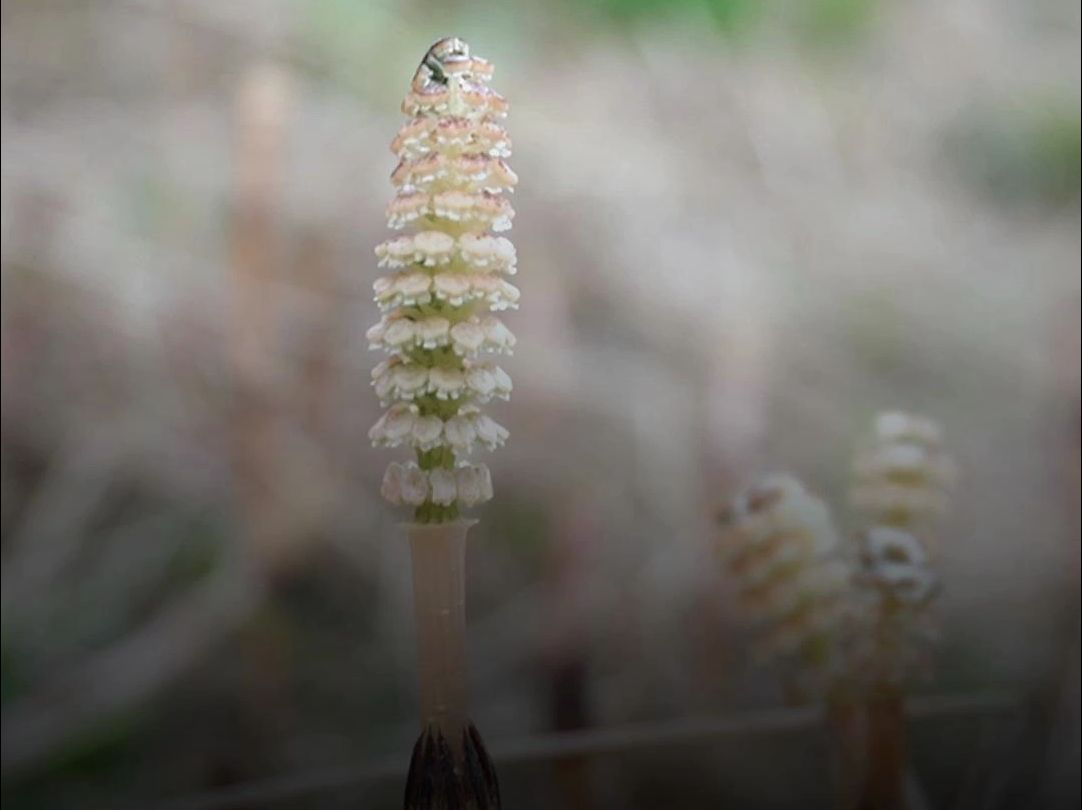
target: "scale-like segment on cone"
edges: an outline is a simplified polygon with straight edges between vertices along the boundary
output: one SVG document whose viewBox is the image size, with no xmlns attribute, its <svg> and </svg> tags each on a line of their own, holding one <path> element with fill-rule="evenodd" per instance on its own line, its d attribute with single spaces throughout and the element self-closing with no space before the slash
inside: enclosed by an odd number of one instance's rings
<svg viewBox="0 0 1082 810">
<path fill-rule="evenodd" d="M 508 398 L 512 389 L 510 377 L 487 356 L 510 353 L 516 340 L 495 312 L 516 308 L 520 292 L 505 278 L 516 272 L 516 255 L 510 240 L 492 234 L 509 228 L 514 213 L 506 195 L 518 180 L 504 160 L 510 153 L 510 141 L 500 122 L 507 114 L 507 101 L 488 86 L 493 66 L 472 54 L 459 38 L 447 38 L 434 44 L 420 64 L 401 108 L 409 118 L 390 146 L 400 161 L 391 178 L 398 192 L 387 209 L 389 227 L 407 231 L 375 248 L 381 266 L 390 271 L 374 283 L 375 299 L 384 315 L 367 333 L 371 348 L 384 350 L 389 356 L 373 370 L 373 385 L 386 410 L 369 433 L 376 446 L 410 446 L 417 459 L 388 466 L 381 492 L 392 504 L 415 506 L 414 519 L 420 523 L 443 523 L 457 519 L 461 508 L 483 503 L 493 495 L 488 466 L 463 460 L 477 446 L 494 449 L 506 440 L 508 432 L 477 407 L 494 398 Z"/>
</svg>

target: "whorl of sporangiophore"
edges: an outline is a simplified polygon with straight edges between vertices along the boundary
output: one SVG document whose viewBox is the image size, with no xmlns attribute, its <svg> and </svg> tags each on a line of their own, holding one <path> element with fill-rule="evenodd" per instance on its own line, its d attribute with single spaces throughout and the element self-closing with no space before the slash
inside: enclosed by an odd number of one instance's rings
<svg viewBox="0 0 1082 810">
<path fill-rule="evenodd" d="M 379 265 L 389 271 L 374 283 L 375 299 L 384 316 L 366 333 L 371 347 L 389 354 L 372 372 L 373 386 L 386 410 L 369 432 L 375 446 L 412 447 L 417 459 L 389 465 L 380 491 L 392 504 L 414 506 L 417 522 L 438 523 L 456 519 L 460 509 L 487 501 L 493 494 L 488 466 L 463 460 L 476 446 L 494 450 L 505 442 L 509 433 L 477 407 L 494 398 L 508 399 L 512 386 L 509 375 L 486 356 L 511 353 L 516 339 L 495 312 L 518 307 L 519 290 L 506 279 L 516 271 L 516 253 L 510 240 L 489 233 L 508 229 L 514 213 L 506 196 L 518 180 L 504 160 L 510 153 L 510 141 L 500 122 L 507 114 L 507 101 L 488 86 L 492 64 L 471 54 L 464 41 L 452 37 L 434 44 L 419 66 L 401 109 L 410 118 L 390 145 L 400 162 L 390 178 L 397 191 L 387 210 L 389 228 L 409 230 L 377 246 Z"/>
<path fill-rule="evenodd" d="M 953 462 L 943 449 L 943 434 L 939 425 L 926 417 L 898 412 L 886 412 L 876 416 L 870 434 L 858 449 L 853 462 L 853 480 L 849 499 L 864 526 L 890 526 L 923 536 L 924 543 L 932 543 L 931 530 L 935 522 L 946 510 L 956 477 L 956 470 Z"/>
<path fill-rule="evenodd" d="M 774 475 L 764 478 L 738 495 L 722 515 L 723 533 L 720 550 L 723 563 L 736 592 L 738 605 L 754 632 L 755 658 L 786 663 L 821 675 L 832 666 L 834 636 L 847 607 L 845 597 L 851 574 L 850 565 L 842 558 L 840 542 L 830 511 L 823 501 L 809 493 L 798 480 L 788 475 Z"/>
<path fill-rule="evenodd" d="M 939 580 L 923 542 L 910 532 L 890 526 L 877 526 L 865 530 L 857 536 L 858 565 L 852 602 L 855 622 L 845 640 L 849 671 L 855 683 L 862 683 L 873 690 L 888 684 L 899 684 L 912 675 L 927 673 L 930 667 L 932 649 L 938 638 L 938 619 L 934 606 L 939 588 Z"/>
</svg>

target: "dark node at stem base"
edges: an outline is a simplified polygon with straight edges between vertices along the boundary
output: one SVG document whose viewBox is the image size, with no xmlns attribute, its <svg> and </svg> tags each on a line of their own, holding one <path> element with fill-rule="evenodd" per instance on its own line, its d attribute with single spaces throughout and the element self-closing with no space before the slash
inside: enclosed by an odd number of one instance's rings
<svg viewBox="0 0 1082 810">
<path fill-rule="evenodd" d="M 460 750 L 457 754 L 439 729 L 434 726 L 427 727 L 418 738 L 412 754 L 405 792 L 404 810 L 500 810 L 499 787 L 494 767 L 478 732 L 471 722 L 463 729 Z"/>
</svg>

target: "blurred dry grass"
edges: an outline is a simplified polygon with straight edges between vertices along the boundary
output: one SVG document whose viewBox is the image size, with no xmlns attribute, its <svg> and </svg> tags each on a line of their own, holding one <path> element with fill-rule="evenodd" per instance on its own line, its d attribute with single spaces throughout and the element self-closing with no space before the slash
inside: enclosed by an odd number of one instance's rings
<svg viewBox="0 0 1082 810">
<path fill-rule="evenodd" d="M 775 19 L 738 2 L 659 5 L 597 2 L 588 8 L 321 2 L 19 2 L 2 10 L 3 692 L 5 795 L 35 807 L 146 799 L 402 749 L 412 740 L 413 667 L 406 553 L 376 492 L 386 454 L 369 449 L 365 434 L 376 413 L 363 328 L 374 319 L 372 246 L 381 238 L 399 96 L 418 56 L 435 36 L 456 30 L 498 65 L 496 86 L 512 100 L 523 309 L 511 318 L 521 346 L 510 365 L 517 396 L 500 414 L 513 440 L 492 462 L 499 496 L 482 518 L 471 563 L 475 712 L 490 738 L 568 723 L 608 724 L 774 702 L 763 679 L 746 675 L 709 554 L 711 512 L 738 483 L 765 469 L 789 467 L 838 502 L 852 439 L 871 411 L 892 405 L 926 411 L 942 422 L 967 475 L 944 544 L 945 626 L 940 683 L 960 688 L 1043 684 L 1078 626 L 1079 9 L 1064 2 L 788 3 Z M 242 99 L 252 79 L 273 85 L 254 108 Z M 560 683 L 578 667 L 588 673 L 569 699 Z M 630 796 L 630 785 L 608 772 L 606 795 Z"/>
</svg>

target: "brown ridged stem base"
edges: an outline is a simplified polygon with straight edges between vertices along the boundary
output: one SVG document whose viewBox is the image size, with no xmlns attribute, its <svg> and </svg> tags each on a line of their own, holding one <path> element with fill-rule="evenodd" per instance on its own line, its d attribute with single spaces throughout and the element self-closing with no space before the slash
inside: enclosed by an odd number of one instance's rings
<svg viewBox="0 0 1082 810">
<path fill-rule="evenodd" d="M 436 725 L 427 726 L 416 742 L 411 759 L 405 793 L 404 810 L 499 810 L 501 806 L 498 783 L 494 767 L 478 732 L 471 722 L 467 722 L 458 741 L 448 740 Z"/>
</svg>

